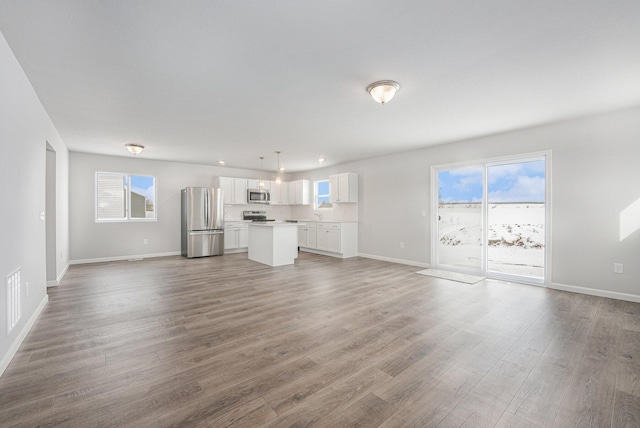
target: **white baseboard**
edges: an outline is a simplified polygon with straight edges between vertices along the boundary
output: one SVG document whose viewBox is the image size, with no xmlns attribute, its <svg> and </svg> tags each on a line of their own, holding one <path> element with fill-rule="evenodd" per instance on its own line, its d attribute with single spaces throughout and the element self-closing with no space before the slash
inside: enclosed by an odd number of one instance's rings
<svg viewBox="0 0 640 428">
<path fill-rule="evenodd" d="M 590 288 L 570 285 L 555 283 L 549 283 L 547 286 L 548 288 L 576 293 L 608 298 L 633 302 L 640 303 L 640 295 L 630 294 Z M 359 256 L 361 257 L 402 264 L 427 268 L 431 268 L 430 264 L 400 259 L 396 259 L 387 257 L 360 253 Z M 541 286 L 541 284 L 527 284 L 528 285 L 534 285 Z M 507 280 L 499 280 L 503 282 Z"/>
<path fill-rule="evenodd" d="M 564 291 L 589 295 L 633 302 L 640 303 L 640 295 L 636 295 L 625 293 L 616 292 L 577 286 L 555 283 L 549 283 L 548 288 Z"/>
<path fill-rule="evenodd" d="M 242 253 L 246 253 L 248 252 L 248 248 L 239 248 L 237 249 L 230 249 L 224 250 L 224 254 L 231 254 Z"/>
<path fill-rule="evenodd" d="M 63 269 L 62 271 L 55 280 L 47 281 L 46 285 L 48 289 L 50 287 L 55 287 L 59 285 L 60 282 L 66 273 L 70 265 L 68 262 L 67 264 Z"/>
<path fill-rule="evenodd" d="M 401 259 L 398 259 L 381 256 L 361 253 L 357 254 L 361 257 L 389 262 L 407 265 L 425 268 L 429 268 L 432 266 L 428 263 L 426 263 Z"/>
<path fill-rule="evenodd" d="M 100 262 L 121 261 L 136 259 L 136 260 L 140 259 L 181 255 L 180 251 L 175 252 L 158 253 L 150 254 L 144 254 L 136 255 L 120 256 L 99 258 L 89 259 L 84 259 L 72 260 L 68 263 L 71 265 L 80 264 L 96 263 Z"/>
<path fill-rule="evenodd" d="M 46 293 L 44 297 L 32 315 L 22 329 L 16 338 L 0 361 L 0 377 L 2 375 L 17 352 L 20 346 L 33 326 L 35 322 L 46 305 L 48 301 L 48 296 Z"/>
<path fill-rule="evenodd" d="M 303 247 L 300 247 L 300 251 L 302 251 L 316 254 L 328 256 L 338 258 L 343 258 L 341 259 L 348 258 L 344 254 L 340 253 L 336 253 L 320 250 Z"/>
</svg>

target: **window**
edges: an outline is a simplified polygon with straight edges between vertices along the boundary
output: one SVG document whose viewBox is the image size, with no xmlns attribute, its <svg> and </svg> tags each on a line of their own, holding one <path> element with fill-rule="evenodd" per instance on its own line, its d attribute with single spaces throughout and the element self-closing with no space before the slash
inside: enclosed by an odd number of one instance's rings
<svg viewBox="0 0 640 428">
<path fill-rule="evenodd" d="M 156 220 L 156 215 L 155 177 L 150 176 L 130 175 L 118 173 L 97 172 L 95 181 L 96 193 L 96 200 L 95 215 L 96 221 L 133 221 Z"/>
<path fill-rule="evenodd" d="M 314 182 L 314 194 L 315 192 L 314 208 L 327 208 L 331 207 L 330 198 L 329 194 L 330 190 L 329 180 L 323 180 Z"/>
</svg>

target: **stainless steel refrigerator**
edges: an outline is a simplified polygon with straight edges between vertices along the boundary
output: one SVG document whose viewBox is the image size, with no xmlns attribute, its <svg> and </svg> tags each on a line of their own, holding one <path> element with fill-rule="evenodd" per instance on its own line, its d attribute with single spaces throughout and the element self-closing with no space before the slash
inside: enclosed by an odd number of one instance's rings
<svg viewBox="0 0 640 428">
<path fill-rule="evenodd" d="M 182 212 L 182 237 L 181 250 L 182 256 L 190 258 L 220 255 L 224 254 L 223 190 L 219 188 L 188 187 L 181 190 Z"/>
</svg>

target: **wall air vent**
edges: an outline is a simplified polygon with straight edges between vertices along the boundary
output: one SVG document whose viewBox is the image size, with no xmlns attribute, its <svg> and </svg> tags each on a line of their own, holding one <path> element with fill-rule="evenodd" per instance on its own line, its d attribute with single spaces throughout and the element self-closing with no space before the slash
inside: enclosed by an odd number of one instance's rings
<svg viewBox="0 0 640 428">
<path fill-rule="evenodd" d="M 6 277 L 7 312 L 7 333 L 8 335 L 21 319 L 21 268 L 20 268 Z"/>
</svg>

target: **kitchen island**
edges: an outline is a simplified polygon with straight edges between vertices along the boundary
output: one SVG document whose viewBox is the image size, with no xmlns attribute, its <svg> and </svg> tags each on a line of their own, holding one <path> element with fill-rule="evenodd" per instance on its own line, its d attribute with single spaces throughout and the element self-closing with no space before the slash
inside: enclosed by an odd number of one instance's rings
<svg viewBox="0 0 640 428">
<path fill-rule="evenodd" d="M 249 260 L 256 261 L 271 266 L 280 266 L 293 264 L 298 255 L 298 227 L 301 223 L 275 222 L 265 222 L 263 223 L 249 223 L 249 232 L 248 255 Z"/>
</svg>

